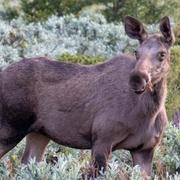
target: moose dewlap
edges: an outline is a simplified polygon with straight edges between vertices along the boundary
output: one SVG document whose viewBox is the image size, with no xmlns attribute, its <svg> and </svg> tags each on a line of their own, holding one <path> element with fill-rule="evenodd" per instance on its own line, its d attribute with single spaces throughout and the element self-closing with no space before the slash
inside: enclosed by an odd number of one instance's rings
<svg viewBox="0 0 180 180">
<path fill-rule="evenodd" d="M 27 163 L 31 157 L 35 157 L 37 161 L 41 160 L 45 148 L 50 140 L 66 146 L 81 149 L 92 149 L 92 162 L 94 167 L 90 172 L 90 176 L 96 176 L 101 168 L 105 169 L 108 158 L 112 151 L 120 149 L 126 149 L 130 151 L 134 165 L 139 164 L 148 176 L 151 172 L 151 165 L 154 149 L 160 140 L 167 120 L 165 107 L 166 89 L 166 79 L 170 63 L 170 48 L 174 42 L 174 36 L 170 24 L 169 17 L 164 17 L 160 22 L 160 29 L 161 33 L 153 34 L 148 34 L 145 29 L 142 23 L 131 17 L 127 16 L 124 20 L 125 30 L 128 36 L 139 41 L 139 45 L 134 56 L 127 55 L 123 54 L 115 57 L 105 63 L 91 66 L 84 66 L 77 64 L 71 64 L 49 60 L 45 58 L 39 58 L 25 59 L 11 65 L 0 73 L 0 157 L 16 146 L 26 135 L 26 148 L 21 162 Z"/>
</svg>

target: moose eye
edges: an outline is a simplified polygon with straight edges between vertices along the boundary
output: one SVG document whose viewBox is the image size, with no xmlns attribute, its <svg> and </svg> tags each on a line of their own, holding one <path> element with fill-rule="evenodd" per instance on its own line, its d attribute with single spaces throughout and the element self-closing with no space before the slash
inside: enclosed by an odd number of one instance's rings
<svg viewBox="0 0 180 180">
<path fill-rule="evenodd" d="M 162 51 L 164 52 L 159 52 L 158 55 L 158 59 L 159 61 L 163 61 L 164 60 L 166 56 L 166 52 Z"/>
</svg>

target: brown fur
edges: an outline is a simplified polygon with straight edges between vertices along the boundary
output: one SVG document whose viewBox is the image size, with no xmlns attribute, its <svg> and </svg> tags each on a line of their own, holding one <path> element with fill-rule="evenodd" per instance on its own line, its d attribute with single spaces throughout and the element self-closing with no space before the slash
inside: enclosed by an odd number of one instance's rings
<svg viewBox="0 0 180 180">
<path fill-rule="evenodd" d="M 26 149 L 22 159 L 23 163 L 27 163 L 31 157 L 35 157 L 37 161 L 41 160 L 44 150 L 50 139 L 62 145 L 80 149 L 92 149 L 92 158 L 94 161 L 94 167 L 99 168 L 105 168 L 110 152 L 119 149 L 129 149 L 132 155 L 134 165 L 139 164 L 150 176 L 151 168 L 151 164 L 154 148 L 160 140 L 167 120 L 165 108 L 166 86 L 166 77 L 169 66 L 169 48 L 172 44 L 172 33 L 170 27 L 169 19 L 166 17 L 162 19 L 160 27 L 163 35 L 156 34 L 150 35 L 146 33 L 142 24 L 132 17 L 125 17 L 125 30 L 129 36 L 140 41 L 137 57 L 125 55 L 120 55 L 113 58 L 105 63 L 91 66 L 85 66 L 54 61 L 42 58 L 25 59 L 17 63 L 11 65 L 0 73 L 0 156 L 2 157 L 6 152 L 14 147 L 23 138 L 27 135 Z M 161 50 L 166 52 L 165 58 L 161 63 L 158 58 L 158 54 Z M 169 33 L 170 38 L 165 36 Z"/>
</svg>

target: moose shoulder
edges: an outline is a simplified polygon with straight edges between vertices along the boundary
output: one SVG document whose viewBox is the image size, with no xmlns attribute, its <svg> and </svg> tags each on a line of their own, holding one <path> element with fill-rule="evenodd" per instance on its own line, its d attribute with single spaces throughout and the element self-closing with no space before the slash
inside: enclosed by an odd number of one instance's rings
<svg viewBox="0 0 180 180">
<path fill-rule="evenodd" d="M 101 168 L 105 170 L 108 157 L 112 151 L 119 149 L 127 149 L 131 152 L 134 165 L 139 164 L 149 176 L 151 172 L 151 165 L 154 149 L 160 140 L 167 120 L 165 107 L 166 89 L 166 78 L 170 63 L 170 47 L 175 40 L 170 25 L 169 17 L 164 17 L 160 22 L 160 34 L 148 34 L 142 24 L 137 20 L 128 16 L 124 19 L 125 30 L 128 36 L 139 41 L 140 44 L 134 56 L 122 55 L 117 56 L 102 64 L 90 66 L 85 66 L 54 61 L 42 58 L 25 59 L 17 63 L 11 65 L 0 73 L 0 158 L 15 146 L 20 141 L 26 136 L 26 148 L 21 162 L 27 163 L 30 158 L 35 157 L 37 161 L 41 160 L 45 148 L 50 139 L 58 143 L 70 147 L 82 149 L 92 149 L 92 161 L 96 170 L 92 172 L 92 176 L 96 175 Z"/>
</svg>

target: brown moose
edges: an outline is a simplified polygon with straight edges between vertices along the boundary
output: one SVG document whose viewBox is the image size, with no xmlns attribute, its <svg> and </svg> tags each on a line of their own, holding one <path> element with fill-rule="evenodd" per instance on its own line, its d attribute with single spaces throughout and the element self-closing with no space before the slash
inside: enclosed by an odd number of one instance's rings
<svg viewBox="0 0 180 180">
<path fill-rule="evenodd" d="M 25 59 L 11 65 L 0 73 L 0 157 L 16 146 L 26 135 L 26 146 L 24 154 L 22 158 L 22 163 L 27 163 L 29 159 L 34 157 L 37 161 L 41 160 L 45 148 L 50 140 L 69 147 L 81 149 L 92 149 L 92 158 L 95 170 L 94 175 L 101 169 L 105 170 L 107 161 L 111 152 L 120 149 L 126 149 L 130 151 L 134 165 L 138 164 L 149 176 L 151 173 L 151 165 L 154 149 L 160 140 L 167 120 L 165 107 L 166 89 L 166 80 L 170 62 L 170 48 L 174 42 L 174 36 L 170 24 L 169 17 L 164 17 L 160 22 L 160 29 L 161 33 L 148 34 L 145 29 L 142 23 L 132 17 L 128 16 L 124 19 L 125 30 L 128 36 L 139 41 L 140 44 L 134 56 L 124 55 L 119 55 L 104 63 L 91 66 L 86 66 L 54 61 L 43 58 L 39 58 Z"/>
</svg>

